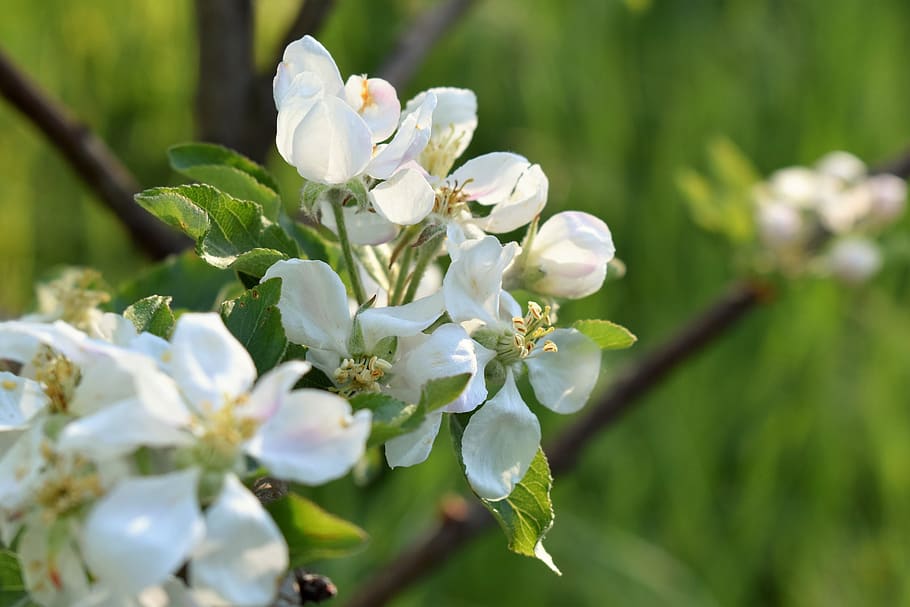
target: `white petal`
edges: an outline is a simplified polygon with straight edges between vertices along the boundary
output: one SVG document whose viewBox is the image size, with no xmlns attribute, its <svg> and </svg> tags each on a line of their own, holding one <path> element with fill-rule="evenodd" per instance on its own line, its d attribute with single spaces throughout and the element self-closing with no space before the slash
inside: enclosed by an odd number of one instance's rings
<svg viewBox="0 0 910 607">
<path fill-rule="evenodd" d="M 129 454 L 141 446 L 158 447 L 169 447 L 193 444 L 192 436 L 186 431 L 182 430 L 183 425 L 174 425 L 162 419 L 133 400 L 127 400 L 107 407 L 93 414 L 75 420 L 66 425 L 58 438 L 58 448 L 64 452 L 76 452 L 89 455 L 94 459 L 108 459 Z"/>
<path fill-rule="evenodd" d="M 593 215 L 571 211 L 556 214 L 544 223 L 534 238 L 530 249 L 527 253 L 527 265 L 530 272 L 543 274 L 530 286 L 535 292 L 559 297 L 580 298 L 595 292 L 602 286 L 608 263 L 614 256 L 615 249 L 609 229 L 605 223 Z"/>
<path fill-rule="evenodd" d="M 302 38 L 289 44 L 284 51 L 283 60 L 273 83 L 273 90 L 276 103 L 276 107 L 282 107 L 282 102 L 286 97 L 291 81 L 299 74 L 305 72 L 311 72 L 324 89 L 327 95 L 339 95 L 343 89 L 342 78 L 335 62 L 331 55 L 324 46 L 311 36 L 307 35 Z"/>
<path fill-rule="evenodd" d="M 477 97 L 471 90 L 445 87 L 430 89 L 418 95 L 406 105 L 405 114 L 415 111 L 429 95 L 434 95 L 437 100 L 432 123 L 432 136 L 420 162 L 433 174 L 442 177 L 446 175 L 454 162 L 464 151 L 470 143 L 477 125 Z"/>
<path fill-rule="evenodd" d="M 332 378 L 335 371 L 340 365 L 343 356 L 335 350 L 325 350 L 314 348 L 309 348 L 306 353 L 306 361 L 310 363 L 325 374 L 328 378 Z"/>
<path fill-rule="evenodd" d="M 399 171 L 388 180 L 381 183 L 370 191 L 370 199 L 375 210 L 387 220 L 398 225 L 413 225 L 420 222 L 432 211 L 435 200 L 435 194 L 433 189 L 422 175 L 418 171 L 410 169 L 404 169 Z"/>
<path fill-rule="evenodd" d="M 345 88 L 345 94 L 348 105 L 354 109 L 364 120 L 370 129 L 372 135 L 371 139 L 375 143 L 383 141 L 392 135 L 398 125 L 401 107 L 394 87 L 385 80 L 378 78 L 367 78 L 357 75 L 353 75 L 348 78 Z"/>
<path fill-rule="evenodd" d="M 873 242 L 867 239 L 859 237 L 850 237 L 837 240 L 832 246 L 825 260 L 829 271 L 838 279 L 847 284 L 856 285 L 863 283 L 876 273 L 880 269 L 883 262 L 881 253 L 878 246 Z"/>
<path fill-rule="evenodd" d="M 475 492 L 481 497 L 492 500 L 503 499 L 509 495 L 516 484 L 523 478 L 535 456 L 540 443 L 541 433 L 538 420 L 521 399 L 510 371 L 502 388 L 497 394 L 472 415 L 462 438 L 462 454 L 468 480 Z"/>
<path fill-rule="evenodd" d="M 25 428 L 33 417 L 47 406 L 49 400 L 38 382 L 25 378 L 20 377 L 8 372 L 0 372 L 0 455 L 10 446 L 6 443 L 21 430 Z"/>
<path fill-rule="evenodd" d="M 433 112 L 436 105 L 436 97 L 433 93 L 423 97 L 420 104 L 416 105 L 403 119 L 400 126 L 393 139 L 386 146 L 381 146 L 372 159 L 366 171 L 370 176 L 380 179 L 386 179 L 406 164 L 416 159 L 426 147 L 431 135 Z"/>
<path fill-rule="evenodd" d="M 472 200 L 484 205 L 493 205 L 505 200 L 510 196 L 520 178 L 531 166 L 527 159 L 517 154 L 506 152 L 493 152 L 476 157 L 466 162 L 450 175 L 446 182 L 453 184 L 457 183 L 464 186 L 462 191 Z"/>
<path fill-rule="evenodd" d="M 851 182 L 861 180 L 866 174 L 866 166 L 861 160 L 852 154 L 842 151 L 833 151 L 822 157 L 816 164 L 816 169 L 821 173 L 838 179 L 845 182 Z"/>
<path fill-rule="evenodd" d="M 86 562 L 94 574 L 109 587 L 122 594 L 134 594 L 147 587 L 162 583 L 182 565 L 204 535 L 204 524 L 197 500 L 198 469 L 190 469 L 159 476 L 133 478 L 122 481 L 90 511 L 85 523 L 82 540 L 82 552 Z"/>
<path fill-rule="evenodd" d="M 444 407 L 448 412 L 464 412 L 472 410 L 485 399 L 487 394 L 483 377 L 483 366 L 490 360 L 485 356 L 487 350 L 472 340 L 461 326 L 449 323 L 441 326 L 428 336 L 421 335 L 410 340 L 402 340 L 399 344 L 400 359 L 395 365 L 394 376 L 390 391 L 397 397 L 408 402 L 416 402 L 424 385 L 430 380 L 468 373 L 472 374 L 472 378 L 465 390 L 458 398 Z M 478 361 L 477 348 L 485 351 L 483 365 Z"/>
<path fill-rule="evenodd" d="M 572 413 L 583 407 L 588 400 L 596 384 L 600 369 L 601 353 L 597 345 L 583 334 L 574 329 L 558 329 L 547 337 L 557 345 L 558 352 L 544 352 L 540 346 L 531 357 L 525 359 L 529 374 L 529 380 L 539 401 L 548 408 L 558 413 Z"/>
<path fill-rule="evenodd" d="M 294 133 L 301 122 L 313 107 L 324 95 L 324 88 L 315 73 L 305 72 L 297 75 L 289 85 L 283 102 L 279 107 L 277 118 L 276 139 L 276 146 L 280 154 L 285 161 L 293 165 L 294 153 Z M 279 66 L 279 76 L 276 76 L 276 82 L 282 74 L 282 66 Z"/>
<path fill-rule="evenodd" d="M 442 411 L 435 411 L 427 415 L 419 427 L 412 432 L 393 438 L 385 443 L 385 451 L 387 462 L 391 468 L 402 466 L 413 466 L 426 460 L 432 450 L 433 444 L 440 428 L 442 416 Z"/>
<path fill-rule="evenodd" d="M 487 217 L 477 219 L 476 223 L 484 230 L 491 233 L 507 233 L 529 223 L 539 214 L 546 204 L 548 192 L 548 180 L 539 165 L 532 165 L 523 173 L 515 184 L 511 192 L 506 197 L 496 201 L 493 209 Z M 492 195 L 488 200 L 495 200 Z"/>
<path fill-rule="evenodd" d="M 378 213 L 357 207 L 345 206 L 343 211 L 348 237 L 352 244 L 359 245 L 379 245 L 391 241 L 398 233 L 400 228 Z M 329 202 L 320 203 L 321 223 L 333 233 L 337 234 L 337 228 L 335 218 Z"/>
<path fill-rule="evenodd" d="M 46 440 L 44 436 L 43 423 L 39 421 L 22 434 L 18 438 L 5 452 L 0 459 L 0 510 L 14 511 L 33 498 L 32 493 L 41 479 L 40 473 L 45 461 L 41 454 L 41 446 Z"/>
<path fill-rule="evenodd" d="M 90 356 L 83 348 L 88 340 L 88 336 L 67 324 L 59 321 L 52 324 L 23 321 L 9 321 L 0 323 L 0 358 L 8 359 L 28 365 L 33 359 L 42 345 L 50 346 L 56 351 L 61 353 L 73 362 L 79 364 Z"/>
<path fill-rule="evenodd" d="M 342 353 L 346 352 L 346 348 L 351 329 L 351 320 L 348 310 L 348 300 L 344 285 L 332 268 L 322 261 L 292 259 L 278 262 L 269 268 L 262 280 L 278 277 L 282 279 L 282 288 L 278 306 L 288 339 L 295 343 L 321 349 L 327 349 Z"/>
<path fill-rule="evenodd" d="M 226 327 L 220 317 L 213 313 L 186 313 L 178 319 L 172 339 L 172 375 L 183 393 L 199 411 L 209 407 L 219 408 L 226 398 L 235 398 L 247 392 L 256 378 L 255 366 L 249 354 Z"/>
<path fill-rule="evenodd" d="M 306 179 L 326 184 L 342 184 L 363 172 L 371 158 L 372 146 L 370 129 L 361 117 L 342 99 L 335 97 L 326 97 L 317 101 L 295 128 L 292 141 L 293 156 L 290 163 L 297 168 L 299 174 Z"/>
<path fill-rule="evenodd" d="M 352 415 L 350 404 L 344 399 L 334 394 L 319 390 L 305 389 L 291 392 L 279 410 L 259 431 L 246 447 L 247 452 L 259 461 L 277 478 L 313 485 L 323 483 L 343 476 L 363 455 L 371 425 L 371 413 L 367 410 L 360 410 Z"/>
<path fill-rule="evenodd" d="M 276 594 L 283 574 L 288 566 L 288 549 L 281 532 L 255 496 L 246 489 L 234 475 L 228 475 L 218 497 L 205 513 L 206 536 L 204 540 L 194 553 L 189 570 L 190 582 L 201 601 L 206 604 L 229 605 L 269 605 Z"/>
<path fill-rule="evenodd" d="M 459 250 L 458 257 L 451 264 L 443 280 L 443 292 L 447 311 L 454 322 L 460 322 L 478 319 L 488 324 L 495 324 L 498 317 L 503 272 L 518 252 L 518 244 L 510 242 L 504 248 L 495 237 L 488 236 L 480 240 L 465 241 Z"/>
<path fill-rule="evenodd" d="M 393 306 L 381 308 L 370 308 L 360 313 L 357 317 L 357 322 L 362 332 L 366 353 L 371 352 L 373 347 L 383 338 L 391 336 L 401 337 L 415 335 L 420 333 L 434 323 L 444 311 L 443 298 L 441 292 L 401 306 Z"/>
<path fill-rule="evenodd" d="M 251 393 L 248 401 L 241 411 L 245 416 L 264 421 L 273 415 L 279 408 L 283 399 L 301 377 L 311 369 L 312 364 L 302 361 L 289 361 L 274 368 L 261 377 Z"/>
<path fill-rule="evenodd" d="M 38 525 L 28 525 L 19 541 L 18 552 L 25 584 L 31 598 L 48 607 L 69 607 L 90 593 L 88 579 L 78 554 L 69 537 L 59 537 L 60 527 L 56 527 L 58 535 L 52 538 L 49 533 L 49 529 Z"/>
</svg>

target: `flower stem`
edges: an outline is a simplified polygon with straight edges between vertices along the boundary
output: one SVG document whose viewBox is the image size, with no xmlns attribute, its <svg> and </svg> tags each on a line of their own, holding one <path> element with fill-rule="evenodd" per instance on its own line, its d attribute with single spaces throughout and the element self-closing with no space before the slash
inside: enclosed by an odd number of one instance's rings
<svg viewBox="0 0 910 607">
<path fill-rule="evenodd" d="M 407 290 L 401 304 L 409 303 L 414 300 L 420 282 L 429 264 L 436 256 L 446 233 L 442 232 L 434 236 L 423 245 L 420 251 L 414 270 L 411 275 Z"/>
<path fill-rule="evenodd" d="M 366 300 L 365 292 L 361 281 L 355 261 L 352 247 L 348 235 L 344 217 L 342 204 L 334 203 L 332 207 L 335 219 L 338 237 L 341 245 L 351 284 L 354 295 L 359 305 L 362 305 Z"/>
<path fill-rule="evenodd" d="M 399 305 L 405 293 L 405 286 L 409 272 L 408 272 L 413 256 L 414 248 L 410 246 L 406 246 L 398 263 L 398 275 L 396 279 L 392 293 L 392 299 L 390 299 L 390 305 Z"/>
</svg>

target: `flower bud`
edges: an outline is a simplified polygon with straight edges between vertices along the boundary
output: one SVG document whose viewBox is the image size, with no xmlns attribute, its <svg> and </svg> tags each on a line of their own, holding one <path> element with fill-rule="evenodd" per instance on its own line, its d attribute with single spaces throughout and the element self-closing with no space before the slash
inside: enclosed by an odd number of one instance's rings
<svg viewBox="0 0 910 607">
<path fill-rule="evenodd" d="M 828 270 L 838 279 L 848 284 L 857 285 L 864 282 L 878 271 L 882 264 L 882 258 L 878 247 L 871 241 L 860 238 L 846 238 L 838 241 L 833 245 L 828 254 L 827 261 Z"/>
<path fill-rule="evenodd" d="M 842 151 L 835 151 L 827 154 L 818 161 L 816 165 L 818 172 L 828 176 L 833 177 L 845 183 L 854 183 L 860 181 L 866 174 L 866 166 L 861 160 L 852 154 Z"/>
<path fill-rule="evenodd" d="M 785 248 L 799 241 L 803 232 L 803 221 L 798 209 L 784 203 L 773 203 L 762 205 L 758 207 L 757 223 L 760 236 L 763 242 L 773 249 Z"/>
<path fill-rule="evenodd" d="M 543 224 L 533 239 L 525 257 L 524 274 L 526 286 L 531 290 L 540 294 L 576 299 L 592 294 L 600 288 L 605 278 L 608 264 L 615 254 L 615 249 L 609 229 L 603 221 L 587 213 L 570 211 L 556 214 Z"/>
<path fill-rule="evenodd" d="M 896 176 L 888 174 L 881 174 L 869 178 L 866 182 L 866 186 L 869 190 L 871 195 L 871 206 L 870 213 L 873 220 L 881 224 L 887 224 L 897 219 L 903 212 L 906 206 L 907 190 L 907 182 Z"/>
</svg>

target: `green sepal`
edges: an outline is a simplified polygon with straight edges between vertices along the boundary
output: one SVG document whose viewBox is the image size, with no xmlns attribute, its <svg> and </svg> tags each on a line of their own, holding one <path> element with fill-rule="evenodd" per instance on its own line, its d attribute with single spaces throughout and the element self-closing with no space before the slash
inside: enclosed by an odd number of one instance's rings
<svg viewBox="0 0 910 607">
<path fill-rule="evenodd" d="M 221 308 L 221 316 L 230 332 L 240 341 L 250 354 L 260 375 L 275 367 L 283 359 L 288 343 L 281 322 L 281 316 L 277 306 L 281 291 L 281 279 L 273 278 L 246 291 L 237 298 L 224 302 Z"/>
<path fill-rule="evenodd" d="M 136 302 L 125 309 L 122 315 L 132 322 L 138 332 L 147 332 L 168 340 L 172 332 L 176 319 L 170 307 L 172 296 L 151 295 Z"/>
<path fill-rule="evenodd" d="M 286 496 L 267 505 L 266 508 L 281 531 L 289 547 L 290 568 L 302 567 L 315 561 L 346 556 L 362 549 L 368 540 L 368 536 L 365 531 L 356 525 L 326 511 L 311 501 L 291 492 Z"/>
<path fill-rule="evenodd" d="M 506 498 L 494 501 L 478 497 L 483 505 L 488 509 L 499 524 L 506 536 L 509 550 L 518 554 L 540 560 L 556 574 L 562 575 L 543 546 L 543 540 L 552 527 L 555 517 L 550 495 L 553 481 L 549 466 L 543 450 L 539 448 L 522 480 L 517 483 Z M 449 415 L 450 433 L 460 462 L 464 471 L 464 464 L 462 454 L 462 439 L 470 414 Z"/>
<path fill-rule="evenodd" d="M 571 326 L 592 340 L 596 345 L 602 349 L 624 349 L 630 347 L 637 341 L 637 337 L 626 328 L 618 324 L 604 320 L 578 320 Z"/>
</svg>

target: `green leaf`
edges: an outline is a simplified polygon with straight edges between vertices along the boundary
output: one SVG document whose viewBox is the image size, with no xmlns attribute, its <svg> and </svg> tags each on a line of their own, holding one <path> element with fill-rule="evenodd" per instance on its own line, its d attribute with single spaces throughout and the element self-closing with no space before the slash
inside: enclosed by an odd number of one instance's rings
<svg viewBox="0 0 910 607">
<path fill-rule="evenodd" d="M 21 574 L 21 570 L 18 558 L 12 551 L 4 549 L 0 549 L 0 590 L 5 591 L 24 591 L 25 589 Z M 4 596 L 0 593 L 0 597 Z"/>
<path fill-rule="evenodd" d="M 421 397 L 419 403 L 419 407 L 428 413 L 447 405 L 459 397 L 465 390 L 471 378 L 471 373 L 462 374 L 440 378 L 428 381 L 421 390 Z"/>
<path fill-rule="evenodd" d="M 351 398 L 351 405 L 355 410 L 368 409 L 372 412 L 372 426 L 368 443 L 369 447 L 381 445 L 391 439 L 416 429 L 425 417 L 425 412 L 420 412 L 417 404 L 409 404 L 387 395 L 378 394 L 361 394 Z"/>
<path fill-rule="evenodd" d="M 281 279 L 273 278 L 246 291 L 237 298 L 227 301 L 222 305 L 221 315 L 227 327 L 249 352 L 260 375 L 276 366 L 282 359 L 288 343 L 282 326 L 280 312 L 277 307 L 281 289 Z"/>
<path fill-rule="evenodd" d="M 138 331 L 151 333 L 165 339 L 169 338 L 176 321 L 175 316 L 169 305 L 173 299 L 169 296 L 153 295 L 135 302 L 124 311 L 123 315 L 133 323 Z"/>
<path fill-rule="evenodd" d="M 215 267 L 235 269 L 235 263 L 240 266 L 239 270 L 257 277 L 261 276 L 268 260 L 274 261 L 289 257 L 296 257 L 299 251 L 295 241 L 278 225 L 263 216 L 262 207 L 256 202 L 237 199 L 211 186 L 197 184 L 146 190 L 135 197 L 138 203 L 167 223 L 183 231 L 196 240 L 196 250 L 200 257 Z"/>
<path fill-rule="evenodd" d="M 273 220 L 278 217 L 281 207 L 281 203 L 278 186 L 269 173 L 260 165 L 232 150 L 218 145 L 205 143 L 189 143 L 173 146 L 168 151 L 168 158 L 173 169 L 191 179 L 212 185 L 238 199 L 255 201 L 261 205 L 266 216 Z"/>
<path fill-rule="evenodd" d="M 602 349 L 622 349 L 630 347 L 637 341 L 637 337 L 626 328 L 618 324 L 603 320 L 578 320 L 571 326 L 592 340 L 596 345 Z"/>
<path fill-rule="evenodd" d="M 171 308 L 198 311 L 211 311 L 227 289 L 239 288 L 239 284 L 231 273 L 219 270 L 202 261 L 194 252 L 189 251 L 180 255 L 171 257 L 157 264 L 134 279 L 119 286 L 110 305 L 111 310 L 121 312 L 134 302 L 153 295 L 160 294 L 172 297 Z"/>
<path fill-rule="evenodd" d="M 482 503 L 493 515 L 505 533 L 508 543 L 508 547 L 512 552 L 540 560 L 554 572 L 560 574 L 551 557 L 543 547 L 543 539 L 553 525 L 555 516 L 550 496 L 553 482 L 548 463 L 544 452 L 539 448 L 536 455 L 524 477 L 515 486 L 509 496 L 504 499 L 495 501 L 479 498 Z M 459 459 L 464 467 L 461 452 L 461 445 L 464 429 L 470 416 L 466 415 L 451 415 L 450 420 L 450 429 Z"/>
<path fill-rule="evenodd" d="M 460 396 L 466 387 L 471 375 L 467 373 L 428 381 L 423 388 L 419 402 L 415 404 L 405 402 L 384 394 L 360 394 L 352 398 L 350 402 L 354 410 L 369 409 L 372 413 L 372 427 L 367 446 L 380 445 L 395 437 L 411 432 L 417 429 L 429 413 L 447 405 Z"/>
<path fill-rule="evenodd" d="M 266 506 L 288 543 L 290 559 L 290 567 L 300 567 L 318 560 L 346 556 L 362 548 L 368 539 L 367 533 L 357 526 L 325 511 L 314 503 L 298 495 L 292 493 Z"/>
</svg>

